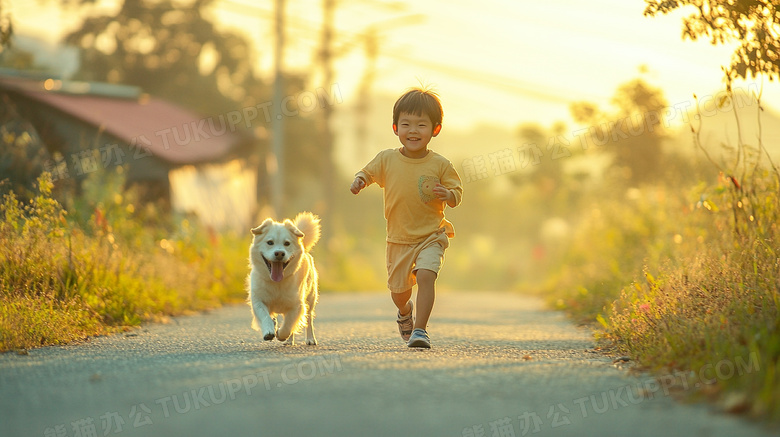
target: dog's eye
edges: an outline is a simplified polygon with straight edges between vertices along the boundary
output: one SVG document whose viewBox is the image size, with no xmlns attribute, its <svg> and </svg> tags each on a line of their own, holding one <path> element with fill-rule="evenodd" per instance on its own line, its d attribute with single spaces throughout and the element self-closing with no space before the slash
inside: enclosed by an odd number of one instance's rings
<svg viewBox="0 0 780 437">
<path fill-rule="evenodd" d="M 289 241 L 285 241 L 284 244 L 284 246 L 290 246 L 291 243 Z"/>
<path fill-rule="evenodd" d="M 270 247 L 271 246 L 275 243 L 271 240 L 268 240 L 267 243 Z"/>
</svg>

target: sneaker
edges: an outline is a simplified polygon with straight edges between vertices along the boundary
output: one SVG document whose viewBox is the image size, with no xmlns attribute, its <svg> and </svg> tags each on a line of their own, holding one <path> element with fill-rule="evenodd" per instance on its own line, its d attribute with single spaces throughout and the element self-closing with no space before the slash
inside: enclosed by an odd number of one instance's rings
<svg viewBox="0 0 780 437">
<path fill-rule="evenodd" d="M 399 309 L 398 316 L 397 320 L 399 331 L 403 340 L 408 342 L 413 330 L 414 323 L 413 312 L 413 302 L 410 301 L 410 311 L 406 316 L 401 316 Z"/>
<path fill-rule="evenodd" d="M 427 332 L 422 329 L 418 328 L 414 329 L 407 344 L 411 349 L 411 347 L 418 348 L 426 348 L 431 349 L 430 340 Z"/>
</svg>

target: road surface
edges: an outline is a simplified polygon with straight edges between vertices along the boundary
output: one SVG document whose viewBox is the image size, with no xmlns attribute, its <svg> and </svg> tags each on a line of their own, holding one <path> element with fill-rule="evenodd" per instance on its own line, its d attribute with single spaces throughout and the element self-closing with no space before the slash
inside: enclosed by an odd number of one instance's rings
<svg viewBox="0 0 780 437">
<path fill-rule="evenodd" d="M 385 292 L 361 294 L 328 294 L 321 296 L 315 324 L 319 346 L 285 346 L 277 341 L 265 342 L 250 327 L 250 310 L 246 305 L 230 306 L 206 314 L 174 318 L 170 323 L 148 325 L 126 334 L 97 338 L 83 344 L 30 350 L 28 355 L 0 354 L 0 436 L 79 437 L 117 435 L 122 436 L 500 436 L 764 436 L 772 433 L 739 417 L 717 413 L 711 406 L 681 404 L 667 395 L 671 384 L 614 367 L 613 358 L 593 352 L 592 334 L 571 324 L 562 314 L 546 310 L 538 299 L 503 293 L 439 293 L 429 329 L 433 346 L 432 350 L 409 350 L 398 336 L 392 304 Z"/>
</svg>

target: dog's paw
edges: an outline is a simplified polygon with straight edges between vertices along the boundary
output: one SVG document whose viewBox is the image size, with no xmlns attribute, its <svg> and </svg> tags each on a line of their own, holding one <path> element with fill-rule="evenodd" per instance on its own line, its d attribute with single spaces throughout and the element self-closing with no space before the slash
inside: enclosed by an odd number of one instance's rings
<svg viewBox="0 0 780 437">
<path fill-rule="evenodd" d="M 311 338 L 306 340 L 306 344 L 311 346 L 315 346 L 318 344 L 316 339 L 315 338 Z"/>
<path fill-rule="evenodd" d="M 276 331 L 276 320 L 270 317 L 265 317 L 261 322 L 261 326 L 264 340 L 268 341 L 274 339 Z"/>
</svg>

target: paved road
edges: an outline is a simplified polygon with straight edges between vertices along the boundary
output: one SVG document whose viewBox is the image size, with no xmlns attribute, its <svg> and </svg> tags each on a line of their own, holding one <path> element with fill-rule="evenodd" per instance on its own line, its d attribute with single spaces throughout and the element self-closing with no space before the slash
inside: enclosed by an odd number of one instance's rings
<svg viewBox="0 0 780 437">
<path fill-rule="evenodd" d="M 593 347 L 590 333 L 572 326 L 560 313 L 546 311 L 537 299 L 501 293 L 440 293 L 430 327 L 433 350 L 408 350 L 397 334 L 392 306 L 385 292 L 369 294 L 322 295 L 315 327 L 320 346 L 285 346 L 278 342 L 266 343 L 251 329 L 249 308 L 243 305 L 224 308 L 208 314 L 177 318 L 165 325 L 148 325 L 127 335 L 98 338 L 81 345 L 35 349 L 26 356 L 9 353 L 0 355 L 0 436 L 339 436 L 644 436 L 760 436 L 772 434 L 741 419 L 712 412 L 710 407 L 683 405 L 664 395 L 664 386 L 651 378 L 634 376 L 613 366 L 611 358 L 587 351 Z"/>
</svg>

